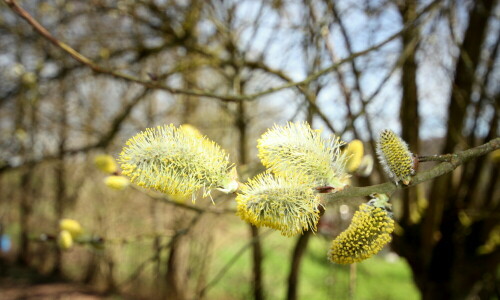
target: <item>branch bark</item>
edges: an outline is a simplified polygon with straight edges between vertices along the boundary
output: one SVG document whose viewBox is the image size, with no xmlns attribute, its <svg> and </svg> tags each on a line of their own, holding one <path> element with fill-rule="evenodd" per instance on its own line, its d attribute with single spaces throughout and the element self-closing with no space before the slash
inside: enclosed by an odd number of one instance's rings
<svg viewBox="0 0 500 300">
<path fill-rule="evenodd" d="M 392 194 L 397 190 L 413 186 L 451 172 L 459 166 L 475 158 L 479 157 L 495 150 L 500 149 L 500 138 L 496 138 L 484 144 L 477 147 L 451 154 L 446 155 L 450 157 L 449 161 L 445 161 L 426 171 L 418 173 L 414 176 L 411 182 L 408 186 L 398 185 L 392 182 L 388 182 L 376 185 L 361 187 L 349 187 L 341 191 L 326 195 L 327 202 L 339 199 L 343 199 L 368 196 L 373 193 L 381 193 Z"/>
</svg>

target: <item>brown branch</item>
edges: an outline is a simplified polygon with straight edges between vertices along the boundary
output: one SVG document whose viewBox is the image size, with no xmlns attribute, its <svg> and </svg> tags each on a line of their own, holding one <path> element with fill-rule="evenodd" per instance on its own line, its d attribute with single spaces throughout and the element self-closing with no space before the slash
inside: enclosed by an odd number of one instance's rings
<svg viewBox="0 0 500 300">
<path fill-rule="evenodd" d="M 326 200 L 331 201 L 341 199 L 369 196 L 370 194 L 377 193 L 393 194 L 397 190 L 416 185 L 435 178 L 450 172 L 459 166 L 470 160 L 486 154 L 495 150 L 500 149 L 500 138 L 496 138 L 480 146 L 452 154 L 443 155 L 440 157 L 449 157 L 449 159 L 424 172 L 417 173 L 413 178 L 411 182 L 408 186 L 402 185 L 397 185 L 392 182 L 388 182 L 381 184 L 363 187 L 350 187 L 338 192 L 326 195 Z"/>
<path fill-rule="evenodd" d="M 416 25 L 419 17 L 435 7 L 440 1 L 434 1 L 426 7 L 420 11 L 414 23 L 408 25 L 379 43 L 359 52 L 356 52 L 324 69 L 312 74 L 301 81 L 292 82 L 251 94 L 242 94 L 238 95 L 224 94 L 219 94 L 204 90 L 175 88 L 165 85 L 153 80 L 145 80 L 135 76 L 115 71 L 102 67 L 80 53 L 65 43 L 59 40 L 55 37 L 26 11 L 13 0 L 4 0 L 7 5 L 17 14 L 28 22 L 40 35 L 48 40 L 53 44 L 67 53 L 76 60 L 92 69 L 95 72 L 109 75 L 121 79 L 140 84 L 148 88 L 164 90 L 174 94 L 180 94 L 218 99 L 229 102 L 234 102 L 247 100 L 251 100 L 289 88 L 302 85 L 306 85 L 322 76 L 335 70 L 345 63 L 350 62 L 356 58 L 367 54 L 384 46 L 398 37 L 404 32 Z"/>
<path fill-rule="evenodd" d="M 67 149 L 66 148 L 55 154 L 46 155 L 37 159 L 33 159 L 27 160 L 18 165 L 14 166 L 7 164 L 0 167 L 0 174 L 7 171 L 11 171 L 22 168 L 26 166 L 32 166 L 41 163 L 60 159 L 61 156 L 69 156 L 88 152 L 95 149 L 106 149 L 120 130 L 121 125 L 130 114 L 132 110 L 145 96 L 149 91 L 146 89 L 134 98 L 130 103 L 126 104 L 120 113 L 115 117 L 111 123 L 109 130 L 102 135 L 97 142 L 77 148 Z"/>
<path fill-rule="evenodd" d="M 296 88 L 299 92 L 303 94 L 309 105 L 322 120 L 328 128 L 333 132 L 335 132 L 335 130 L 332 123 L 325 114 L 319 106 L 313 101 L 312 97 L 312 93 L 308 87 L 303 85 L 297 85 Z M 291 77 L 290 77 L 280 70 L 272 68 L 264 63 L 263 61 L 257 61 L 253 62 L 244 62 L 244 66 L 254 69 L 258 69 L 264 71 L 273 75 L 289 83 L 293 83 L 294 82 Z"/>
<path fill-rule="evenodd" d="M 133 186 L 132 187 L 133 189 L 142 192 L 150 198 L 156 201 L 158 201 L 175 206 L 185 209 L 190 210 L 199 214 L 205 213 L 205 212 L 209 213 L 218 214 L 227 214 L 225 213 L 235 214 L 237 210 L 231 209 L 206 209 L 180 202 L 175 201 L 170 199 L 166 196 L 158 196 L 151 194 Z"/>
<path fill-rule="evenodd" d="M 300 270 L 301 262 L 307 247 L 309 239 L 312 236 L 311 231 L 306 231 L 298 237 L 295 246 L 293 250 L 292 257 L 290 265 L 290 270 L 288 275 L 287 286 L 287 300 L 294 300 L 298 299 L 298 293 Z"/>
<path fill-rule="evenodd" d="M 429 162 L 433 161 L 444 162 L 450 162 L 453 157 L 453 154 L 444 154 L 442 155 L 423 156 L 418 156 L 418 161 L 421 162 Z"/>
<path fill-rule="evenodd" d="M 39 158 L 35 159 L 25 160 L 22 164 L 16 165 L 12 165 L 8 164 L 0 166 L 0 174 L 4 172 L 16 170 L 25 167 L 32 167 L 43 162 L 46 162 L 59 159 L 60 153 L 54 154 L 49 154 Z M 84 153 L 94 149 L 100 148 L 100 143 L 96 143 L 84 146 L 78 148 L 68 149 L 63 152 L 64 156 L 75 155 L 80 153 Z"/>
</svg>

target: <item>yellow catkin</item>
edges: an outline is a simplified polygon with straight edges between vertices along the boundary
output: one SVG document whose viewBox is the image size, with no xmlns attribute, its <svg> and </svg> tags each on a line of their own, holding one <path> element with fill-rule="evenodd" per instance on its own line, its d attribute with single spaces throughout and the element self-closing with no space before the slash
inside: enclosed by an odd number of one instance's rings
<svg viewBox="0 0 500 300">
<path fill-rule="evenodd" d="M 60 249 L 65 250 L 69 250 L 73 245 L 73 240 L 72 236 L 70 232 L 66 230 L 63 230 L 59 232 L 57 239 L 57 244 Z"/>
<path fill-rule="evenodd" d="M 400 181 L 407 185 L 411 182 L 411 178 L 415 173 L 412 153 L 409 151 L 408 146 L 404 141 L 391 130 L 385 130 L 381 132 L 377 145 L 376 151 L 380 161 L 388 175 L 397 183 Z"/>
<path fill-rule="evenodd" d="M 349 264 L 361 261 L 371 257 L 380 251 L 392 239 L 391 234 L 394 229 L 394 222 L 387 211 L 382 207 L 378 207 L 367 204 L 362 204 L 359 209 L 354 215 L 351 223 L 349 227 L 333 240 L 328 255 L 328 259 L 332 262 L 340 264 Z"/>
<path fill-rule="evenodd" d="M 123 190 L 128 187 L 130 183 L 129 179 L 123 176 L 106 176 L 108 177 L 104 178 L 104 182 L 107 187 L 117 190 Z"/>
<path fill-rule="evenodd" d="M 293 236 L 307 230 L 315 231 L 317 223 L 319 219 L 319 197 L 308 184 L 304 183 L 300 178 L 291 178 L 277 177 L 268 173 L 264 173 L 256 176 L 255 178 L 249 180 L 241 189 L 236 198 L 237 206 L 237 215 L 247 222 L 259 227 L 263 226 L 279 230 L 283 236 Z"/>
<path fill-rule="evenodd" d="M 59 220 L 59 229 L 62 231 L 66 231 L 70 233 L 73 239 L 77 238 L 83 233 L 83 229 L 79 222 L 75 220 L 67 218 L 66 218 Z"/>
<path fill-rule="evenodd" d="M 97 168 L 102 171 L 109 174 L 115 173 L 118 170 L 117 165 L 113 157 L 109 155 L 103 154 L 99 155 L 97 155 L 94 159 L 94 163 Z"/>
<path fill-rule="evenodd" d="M 220 189 L 225 192 L 233 192 L 237 186 L 230 170 L 228 155 L 214 142 L 205 137 L 194 134 L 190 131 L 176 127 L 171 124 L 147 129 L 128 140 L 119 157 L 123 175 L 129 177 L 131 181 L 142 187 L 159 191 L 176 198 L 183 199 L 190 196 L 194 197 L 195 193 L 201 188 L 204 192 L 203 196 L 210 196 L 211 189 Z"/>
<path fill-rule="evenodd" d="M 330 186 L 336 189 L 342 189 L 348 182 L 350 176 L 346 173 L 345 168 L 347 157 L 339 148 L 344 144 L 339 138 L 332 135 L 328 138 L 322 138 L 320 130 L 313 130 L 307 122 L 300 123 L 289 123 L 284 126 L 280 126 L 276 125 L 263 134 L 258 141 L 258 155 L 264 165 L 273 173 L 280 176 L 294 176 L 298 174 L 311 177 L 311 184 L 318 186 Z"/>
<path fill-rule="evenodd" d="M 186 134 L 198 138 L 203 138 L 203 134 L 194 126 L 186 123 L 187 124 L 183 124 L 178 128 L 181 130 Z"/>
<path fill-rule="evenodd" d="M 346 170 L 350 173 L 351 173 L 357 170 L 361 164 L 362 158 L 363 160 L 364 151 L 363 142 L 359 140 L 356 139 L 350 142 L 349 142 L 344 152 L 348 159 L 347 158 L 346 166 Z"/>
</svg>

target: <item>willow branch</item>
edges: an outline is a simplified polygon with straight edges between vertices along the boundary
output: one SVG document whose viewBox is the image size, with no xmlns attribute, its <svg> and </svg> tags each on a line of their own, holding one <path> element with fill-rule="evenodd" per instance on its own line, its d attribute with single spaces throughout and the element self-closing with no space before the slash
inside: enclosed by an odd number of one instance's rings
<svg viewBox="0 0 500 300">
<path fill-rule="evenodd" d="M 173 94 L 182 94 L 186 95 L 213 98 L 229 102 L 234 102 L 246 100 L 251 100 L 289 88 L 302 85 L 306 85 L 322 76 L 335 70 L 345 63 L 350 62 L 359 57 L 367 54 L 384 46 L 394 40 L 410 28 L 417 25 L 417 21 L 403 28 L 379 43 L 359 52 L 356 52 L 324 69 L 312 74 L 301 81 L 292 82 L 251 94 L 241 94 L 237 95 L 225 94 L 219 94 L 204 90 L 194 89 L 186 89 L 174 88 L 160 83 L 154 80 L 144 79 L 128 74 L 112 70 L 101 66 L 77 51 L 67 44 L 59 40 L 55 37 L 25 10 L 13 0 L 4 0 L 7 5 L 17 14 L 25 20 L 43 37 L 81 63 L 87 66 L 95 72 L 109 75 L 121 79 L 140 84 L 148 88 L 163 90 L 167 91 Z M 420 11 L 417 19 L 422 15 L 434 8 L 440 1 L 436 0 Z"/>
<path fill-rule="evenodd" d="M 206 213 L 204 212 L 215 214 L 232 214 L 236 213 L 236 210 L 232 209 L 206 209 L 180 202 L 175 201 L 166 196 L 157 196 L 139 189 L 133 186 L 132 187 L 133 189 L 142 192 L 150 198 L 156 201 L 162 202 L 166 204 L 172 205 L 177 207 L 185 209 L 190 210 L 199 214 Z"/>
<path fill-rule="evenodd" d="M 424 172 L 417 173 L 413 178 L 410 184 L 407 186 L 401 184 L 397 185 L 392 182 L 388 182 L 381 184 L 363 187 L 350 187 L 338 192 L 329 194 L 325 197 L 329 201 L 340 199 L 368 196 L 373 193 L 381 193 L 392 194 L 397 190 L 407 188 L 435 178 L 450 172 L 457 168 L 459 166 L 473 159 L 491 152 L 500 148 L 500 138 L 496 138 L 482 145 L 463 151 L 452 154 L 448 154 L 437 156 L 430 156 L 436 158 L 435 161 L 439 161 L 439 158 L 445 161 Z"/>
<path fill-rule="evenodd" d="M 421 162 L 429 162 L 433 161 L 442 162 L 450 162 L 453 157 L 453 154 L 444 154 L 442 155 L 421 156 L 418 156 L 418 161 Z"/>
<path fill-rule="evenodd" d="M 38 158 L 33 159 L 29 159 L 18 165 L 12 165 L 8 164 L 4 165 L 0 165 L 0 174 L 4 172 L 11 171 L 22 168 L 26 166 L 33 166 L 41 163 L 59 159 L 62 156 L 69 156 L 88 152 L 95 149 L 105 149 L 119 132 L 121 125 L 130 114 L 135 106 L 144 98 L 148 91 L 149 90 L 145 90 L 133 99 L 130 103 L 125 105 L 121 112 L 115 117 L 111 123 L 109 130 L 101 136 L 97 142 L 77 148 L 67 149 L 55 154 L 48 154 Z"/>
</svg>

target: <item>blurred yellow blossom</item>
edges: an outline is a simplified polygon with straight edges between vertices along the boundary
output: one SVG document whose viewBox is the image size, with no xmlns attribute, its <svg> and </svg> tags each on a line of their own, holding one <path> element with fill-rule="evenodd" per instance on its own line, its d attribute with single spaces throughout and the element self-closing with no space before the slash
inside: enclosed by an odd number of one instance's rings
<svg viewBox="0 0 500 300">
<path fill-rule="evenodd" d="M 110 188 L 118 190 L 123 190 L 128 187 L 130 183 L 129 179 L 123 176 L 117 176 L 113 175 L 111 176 L 107 176 L 104 180 L 105 185 L 109 187 Z"/>
<path fill-rule="evenodd" d="M 203 136 L 199 130 L 194 126 L 186 123 L 187 124 L 183 124 L 178 128 L 181 130 L 186 134 L 196 138 L 202 138 Z"/>
<path fill-rule="evenodd" d="M 66 230 L 63 230 L 59 232 L 57 239 L 57 244 L 61 250 L 69 250 L 73 245 L 73 240 L 72 236 L 70 232 Z"/>
<path fill-rule="evenodd" d="M 114 159 L 111 155 L 101 154 L 102 155 L 97 155 L 94 159 L 95 166 L 100 170 L 106 173 L 111 174 L 115 173 L 118 170 L 117 165 Z"/>
<path fill-rule="evenodd" d="M 75 220 L 67 218 L 66 218 L 59 220 L 59 228 L 61 231 L 65 231 L 69 232 L 74 239 L 78 238 L 83 232 L 83 229 L 79 222 Z"/>
<path fill-rule="evenodd" d="M 356 139 L 348 143 L 347 147 L 345 148 L 344 152 L 347 158 L 346 166 L 346 170 L 350 173 L 352 173 L 358 169 L 360 165 L 363 158 L 364 151 L 363 142 L 359 140 Z"/>
</svg>

